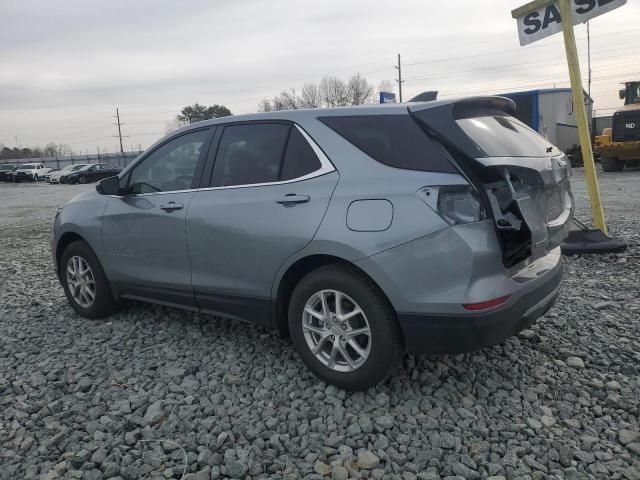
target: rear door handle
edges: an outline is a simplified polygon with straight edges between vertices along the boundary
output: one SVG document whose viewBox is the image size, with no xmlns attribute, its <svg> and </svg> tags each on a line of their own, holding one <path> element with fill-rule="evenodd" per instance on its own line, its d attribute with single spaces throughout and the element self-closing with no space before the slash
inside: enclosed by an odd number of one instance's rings
<svg viewBox="0 0 640 480">
<path fill-rule="evenodd" d="M 306 195 L 288 194 L 276 201 L 277 203 L 285 206 L 297 204 L 302 203 L 306 203 L 310 201 L 310 196 Z"/>
<path fill-rule="evenodd" d="M 185 206 L 181 203 L 177 203 L 172 201 L 167 203 L 160 206 L 160 210 L 161 209 L 168 212 L 179 210 L 183 208 Z"/>
</svg>

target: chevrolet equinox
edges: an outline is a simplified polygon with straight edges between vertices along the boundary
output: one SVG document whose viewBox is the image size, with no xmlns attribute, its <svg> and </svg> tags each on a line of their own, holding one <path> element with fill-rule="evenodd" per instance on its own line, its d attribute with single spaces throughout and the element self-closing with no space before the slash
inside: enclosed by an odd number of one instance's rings
<svg viewBox="0 0 640 480">
<path fill-rule="evenodd" d="M 387 378 L 406 351 L 433 354 L 466 352 L 495 344 L 527 327 L 554 304 L 562 277 L 560 246 L 568 232 L 573 209 L 569 164 L 564 154 L 516 118 L 514 102 L 500 97 L 478 97 L 466 99 L 390 105 L 285 111 L 215 119 L 184 127 L 157 142 L 116 176 L 102 180 L 93 191 L 81 193 L 56 212 L 52 248 L 56 271 L 71 306 L 78 314 L 95 320 L 115 312 L 121 299 L 133 299 L 249 321 L 289 335 L 302 361 L 322 380 L 348 390 L 363 390 Z"/>
</svg>

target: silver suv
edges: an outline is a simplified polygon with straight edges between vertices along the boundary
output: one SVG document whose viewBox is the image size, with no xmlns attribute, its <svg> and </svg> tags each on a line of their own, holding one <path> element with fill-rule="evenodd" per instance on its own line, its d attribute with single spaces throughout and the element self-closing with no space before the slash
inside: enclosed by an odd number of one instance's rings
<svg viewBox="0 0 640 480">
<path fill-rule="evenodd" d="M 422 103 L 330 109 L 301 110 L 222 118 L 188 126 L 160 140 L 118 175 L 101 181 L 96 188 L 71 200 L 56 214 L 52 245 L 55 267 L 71 307 L 87 318 L 102 318 L 116 311 L 120 299 L 134 299 L 250 321 L 289 334 L 303 362 L 322 380 L 348 390 L 364 389 L 384 380 L 405 352 L 440 353 L 466 352 L 499 342 L 531 324 L 554 304 L 560 286 L 562 265 L 559 245 L 568 233 L 573 206 L 566 155 L 514 117 L 514 103 L 498 96 Z"/>
</svg>

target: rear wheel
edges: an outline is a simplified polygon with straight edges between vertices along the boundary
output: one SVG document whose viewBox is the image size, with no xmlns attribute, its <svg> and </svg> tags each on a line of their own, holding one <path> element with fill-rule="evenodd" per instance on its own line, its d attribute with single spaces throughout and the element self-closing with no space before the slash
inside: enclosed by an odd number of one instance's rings
<svg viewBox="0 0 640 480">
<path fill-rule="evenodd" d="M 103 318 L 117 311 L 119 305 L 114 299 L 104 272 L 95 254 L 86 242 L 77 241 L 70 244 L 63 253 L 60 264 L 60 279 L 69 303 L 76 312 L 82 316 L 93 319 Z"/>
<path fill-rule="evenodd" d="M 604 172 L 611 172 L 622 171 L 624 167 L 625 162 L 616 157 L 610 156 L 602 156 L 602 167 Z"/>
<path fill-rule="evenodd" d="M 289 306 L 289 328 L 294 346 L 307 367 L 318 377 L 328 383 L 347 390 L 363 390 L 378 384 L 389 376 L 398 364 L 403 353 L 402 337 L 394 312 L 386 298 L 374 283 L 364 275 L 354 269 L 335 265 L 323 267 L 308 274 L 294 289 Z"/>
</svg>

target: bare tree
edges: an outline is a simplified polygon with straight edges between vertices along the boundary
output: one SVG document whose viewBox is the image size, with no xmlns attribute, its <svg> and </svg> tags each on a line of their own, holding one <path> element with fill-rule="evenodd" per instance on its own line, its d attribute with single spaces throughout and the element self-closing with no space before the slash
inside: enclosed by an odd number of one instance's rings
<svg viewBox="0 0 640 480">
<path fill-rule="evenodd" d="M 301 108 L 299 106 L 299 98 L 294 88 L 289 90 L 284 90 L 280 93 L 278 97 L 281 108 L 278 110 L 289 110 Z"/>
<path fill-rule="evenodd" d="M 350 78 L 347 84 L 347 93 L 350 105 L 360 105 L 371 102 L 373 94 L 373 87 L 369 84 L 367 80 L 358 73 Z"/>
<path fill-rule="evenodd" d="M 57 146 L 55 143 L 51 142 L 44 147 L 43 152 L 44 156 L 47 157 L 55 157 L 57 152 Z"/>
<path fill-rule="evenodd" d="M 258 107 L 258 111 L 261 112 L 269 112 L 274 111 L 271 100 L 264 98 L 259 102 Z"/>
<path fill-rule="evenodd" d="M 70 146 L 67 144 L 63 144 L 61 143 L 56 146 L 56 156 L 59 158 L 63 157 L 67 155 L 72 155 L 72 151 Z"/>
<path fill-rule="evenodd" d="M 302 88 L 300 99 L 300 108 L 318 108 L 322 106 L 320 91 L 318 85 L 314 83 L 306 83 Z"/>
<path fill-rule="evenodd" d="M 324 76 L 321 81 L 319 87 L 320 94 L 323 104 L 328 107 L 343 106 L 349 105 L 349 101 L 347 85 L 343 80 L 337 77 L 329 76 Z"/>
<path fill-rule="evenodd" d="M 326 76 L 322 78 L 319 84 L 309 82 L 304 84 L 299 95 L 294 88 L 282 91 L 270 99 L 262 99 L 258 105 L 258 111 L 266 112 L 304 108 L 313 108 L 358 105 L 371 102 L 373 98 L 374 89 L 362 75 L 358 74 L 354 75 L 347 81 L 335 76 Z"/>
<path fill-rule="evenodd" d="M 388 80 L 383 80 L 378 86 L 378 92 L 388 92 L 393 93 L 394 91 L 395 86 L 392 81 Z"/>
</svg>

